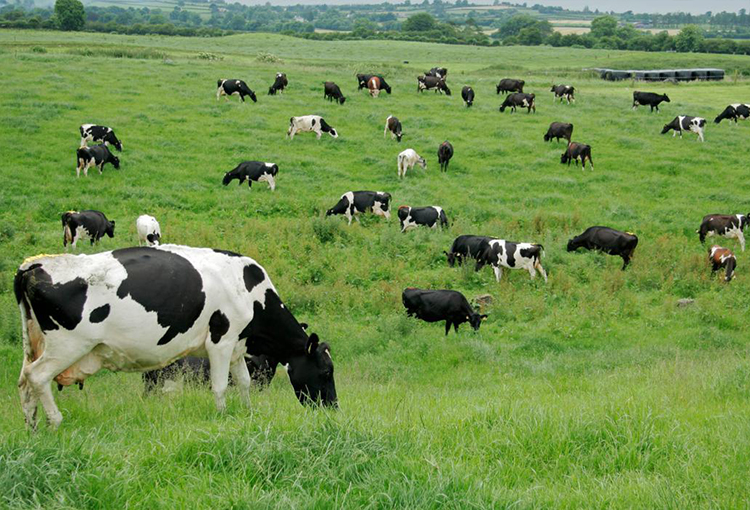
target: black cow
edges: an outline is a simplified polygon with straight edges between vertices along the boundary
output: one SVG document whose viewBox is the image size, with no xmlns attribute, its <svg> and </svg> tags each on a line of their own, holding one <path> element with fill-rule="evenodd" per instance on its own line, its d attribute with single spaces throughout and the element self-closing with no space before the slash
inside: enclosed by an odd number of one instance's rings
<svg viewBox="0 0 750 510">
<path fill-rule="evenodd" d="M 88 141 L 98 142 L 108 146 L 113 145 L 118 151 L 122 151 L 122 144 L 115 135 L 114 131 L 110 128 L 105 126 L 90 124 L 85 124 L 78 127 L 81 135 L 81 143 L 80 147 L 86 147 Z"/>
<path fill-rule="evenodd" d="M 575 89 L 573 86 L 563 85 L 552 85 L 551 90 L 554 94 L 553 103 L 555 99 L 559 98 L 561 103 L 565 98 L 568 104 L 575 100 L 574 95 Z"/>
<path fill-rule="evenodd" d="M 444 78 L 447 76 L 448 72 L 447 68 L 434 67 L 427 72 L 426 71 L 425 75 L 439 78 Z"/>
<path fill-rule="evenodd" d="M 496 87 L 497 94 L 503 93 L 504 94 L 511 92 L 522 92 L 525 84 L 525 80 L 509 79 L 502 79 Z"/>
<path fill-rule="evenodd" d="M 454 268 L 455 262 L 462 266 L 465 258 L 472 258 L 477 260 L 477 265 L 474 269 L 478 271 L 485 264 L 479 265 L 479 260 L 489 247 L 489 242 L 494 238 L 490 237 L 471 235 L 460 235 L 454 241 L 449 252 L 445 252 L 449 266 Z"/>
<path fill-rule="evenodd" d="M 527 108 L 527 113 L 531 113 L 532 109 L 536 113 L 535 102 L 535 94 L 529 94 L 520 92 L 508 95 L 499 109 L 500 112 L 504 112 L 507 107 L 511 107 L 511 113 L 515 112 L 517 107 Z"/>
<path fill-rule="evenodd" d="M 398 142 L 401 142 L 402 136 L 402 126 L 398 118 L 391 115 L 389 115 L 386 120 L 384 132 L 384 138 L 386 137 L 388 132 L 391 131 L 392 140 L 395 136 Z"/>
<path fill-rule="evenodd" d="M 750 118 L 750 104 L 733 104 L 726 107 L 724 111 L 718 116 L 715 118 L 714 122 L 718 124 L 725 119 L 734 120 L 736 124 L 738 120 L 744 120 Z"/>
<path fill-rule="evenodd" d="M 444 141 L 438 148 L 438 161 L 440 165 L 441 171 L 447 172 L 449 162 L 453 156 L 454 152 L 453 147 L 448 141 Z"/>
<path fill-rule="evenodd" d="M 241 163 L 234 169 L 225 174 L 222 182 L 225 187 L 236 178 L 241 186 L 247 179 L 249 188 L 251 188 L 253 181 L 258 182 L 267 182 L 272 192 L 275 190 L 275 177 L 278 172 L 278 166 L 273 163 L 254 161 L 246 161 Z"/>
<path fill-rule="evenodd" d="M 277 73 L 275 79 L 274 83 L 272 85 L 269 89 L 268 94 L 270 95 L 274 95 L 278 93 L 282 93 L 288 85 L 288 81 L 287 77 L 285 73 Z"/>
<path fill-rule="evenodd" d="M 651 106 L 651 113 L 655 109 L 659 112 L 659 104 L 662 102 L 670 102 L 670 100 L 666 94 L 659 94 L 648 92 L 635 91 L 633 94 L 633 104 L 632 108 L 635 109 L 639 106 Z"/>
<path fill-rule="evenodd" d="M 482 321 L 487 318 L 487 314 L 481 314 L 472 308 L 464 295 L 457 291 L 449 290 L 425 290 L 414 288 L 406 288 L 402 294 L 402 301 L 406 309 L 408 316 L 415 317 L 427 322 L 437 322 L 445 320 L 445 334 L 447 335 L 452 324 L 456 333 L 460 324 L 468 322 L 475 331 L 479 330 Z"/>
<path fill-rule="evenodd" d="M 435 92 L 441 91 L 441 93 L 445 92 L 446 95 L 450 96 L 451 92 L 446 83 L 444 78 L 439 78 L 432 76 L 418 76 L 418 91 L 421 92 L 424 90 L 435 90 Z"/>
<path fill-rule="evenodd" d="M 351 224 L 353 219 L 359 220 L 356 215 L 367 212 L 371 212 L 379 216 L 384 216 L 388 221 L 390 218 L 389 205 L 391 198 L 390 194 L 378 191 L 350 191 L 343 194 L 337 204 L 326 212 L 326 216 L 344 214 L 348 220 L 348 224 Z"/>
<path fill-rule="evenodd" d="M 681 139 L 683 131 L 689 131 L 697 134 L 700 141 L 704 142 L 704 129 L 706 124 L 706 120 L 700 117 L 684 116 L 681 115 L 676 117 L 669 123 L 664 126 L 661 134 L 666 134 L 669 130 L 674 130 L 673 137 L 679 133 Z"/>
<path fill-rule="evenodd" d="M 65 212 L 62 216 L 63 238 L 63 243 L 65 248 L 70 243 L 75 248 L 78 240 L 85 234 L 90 238 L 91 246 L 96 243 L 105 235 L 114 238 L 115 220 L 109 221 L 102 212 L 95 210 L 85 210 L 80 212 L 74 211 Z"/>
<path fill-rule="evenodd" d="M 728 238 L 736 238 L 740 243 L 743 252 L 745 249 L 744 228 L 749 224 L 748 215 L 739 214 L 731 215 L 710 214 L 703 217 L 702 223 L 696 233 L 698 233 L 700 241 L 703 245 L 707 236 L 722 236 Z"/>
<path fill-rule="evenodd" d="M 638 239 L 635 234 L 623 232 L 606 227 L 599 226 L 590 227 L 580 235 L 575 237 L 568 242 L 567 247 L 568 252 L 576 251 L 580 247 L 588 250 L 598 250 L 608 254 L 620 256 L 623 260 L 623 271 L 627 267 L 638 243 Z"/>
<path fill-rule="evenodd" d="M 253 102 L 258 102 L 255 94 L 244 81 L 235 79 L 221 79 L 217 81 L 217 100 L 219 100 L 221 96 L 225 96 L 225 100 L 229 100 L 229 96 L 236 95 L 240 97 L 242 102 L 245 102 L 244 96 L 249 96 Z"/>
<path fill-rule="evenodd" d="M 333 82 L 325 82 L 324 89 L 324 98 L 330 101 L 335 101 L 342 105 L 344 104 L 346 99 L 343 95 L 338 85 Z"/>
<path fill-rule="evenodd" d="M 728 282 L 732 280 L 736 266 L 736 258 L 732 251 L 726 248 L 715 245 L 709 250 L 709 261 L 712 265 L 712 274 L 714 274 L 722 267 L 726 268 L 725 277 L 725 281 Z"/>
<path fill-rule="evenodd" d="M 566 139 L 570 145 L 570 143 L 574 126 L 570 123 L 553 122 L 550 125 L 547 132 L 544 136 L 544 141 L 551 141 L 554 137 L 558 143 L 560 139 Z"/>
<path fill-rule="evenodd" d="M 433 206 L 414 208 L 410 206 L 400 206 L 398 210 L 398 216 L 402 227 L 401 232 L 405 232 L 407 229 L 419 226 L 426 226 L 431 228 L 444 227 L 448 227 L 448 220 L 444 211 L 440 206 Z"/>
<path fill-rule="evenodd" d="M 78 178 L 82 169 L 86 177 L 91 166 L 96 167 L 101 175 L 105 164 L 110 163 L 118 170 L 120 167 L 120 160 L 110 152 L 108 147 L 104 144 L 94 146 L 78 148 L 76 152 L 76 173 Z"/>
<path fill-rule="evenodd" d="M 591 157 L 591 148 L 589 145 L 576 142 L 572 142 L 568 144 L 565 152 L 561 156 L 561 163 L 563 164 L 567 163 L 570 167 L 571 162 L 575 161 L 577 166 L 580 158 L 582 165 L 582 170 L 585 170 L 585 163 L 587 159 L 590 162 L 591 170 L 594 171 L 593 161 Z"/>
<path fill-rule="evenodd" d="M 475 96 L 474 90 L 469 86 L 464 86 L 461 92 L 462 98 L 465 103 L 467 107 L 471 107 L 473 105 L 473 101 Z"/>
</svg>

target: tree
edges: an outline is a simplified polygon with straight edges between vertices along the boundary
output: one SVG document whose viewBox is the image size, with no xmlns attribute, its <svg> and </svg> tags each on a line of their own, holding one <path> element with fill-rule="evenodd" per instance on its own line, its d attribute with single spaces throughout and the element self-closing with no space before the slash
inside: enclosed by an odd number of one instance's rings
<svg viewBox="0 0 750 510">
<path fill-rule="evenodd" d="M 79 30 L 83 28 L 85 24 L 85 12 L 83 4 L 78 0 L 56 0 L 54 8 L 58 23 L 59 28 L 66 31 Z"/>
<path fill-rule="evenodd" d="M 539 27 L 537 26 L 532 26 L 530 27 L 526 27 L 520 30 L 518 36 L 519 44 L 527 46 L 536 46 L 542 44 L 544 37 Z"/>
<path fill-rule="evenodd" d="M 692 25 L 686 25 L 675 38 L 675 47 L 678 52 L 699 52 L 703 44 L 704 37 L 702 31 L 698 26 Z"/>
<path fill-rule="evenodd" d="M 595 18 L 591 23 L 591 33 L 595 38 L 614 36 L 617 28 L 617 20 L 613 17 L 608 15 Z"/>
<path fill-rule="evenodd" d="M 412 32 L 420 32 L 433 30 L 437 28 L 437 23 L 434 17 L 427 13 L 419 13 L 411 16 L 403 23 L 402 28 L 403 31 Z"/>
</svg>

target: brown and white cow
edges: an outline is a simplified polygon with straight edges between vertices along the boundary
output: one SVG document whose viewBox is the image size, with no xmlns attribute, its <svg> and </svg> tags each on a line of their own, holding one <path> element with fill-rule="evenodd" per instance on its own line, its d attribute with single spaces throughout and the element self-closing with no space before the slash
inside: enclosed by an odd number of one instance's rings
<svg viewBox="0 0 750 510">
<path fill-rule="evenodd" d="M 713 245 L 709 251 L 709 261 L 712 265 L 712 274 L 714 274 L 721 268 L 725 268 L 725 281 L 727 282 L 731 281 L 734 276 L 734 271 L 736 267 L 736 258 L 732 251 L 717 245 Z"/>
<path fill-rule="evenodd" d="M 372 98 L 373 97 L 378 97 L 380 92 L 381 86 L 381 79 L 377 76 L 372 76 L 367 83 L 367 87 Z"/>
<path fill-rule="evenodd" d="M 400 122 L 398 118 L 394 116 L 389 115 L 386 120 L 384 132 L 384 139 L 390 130 L 392 139 L 395 138 L 399 142 L 401 142 L 402 136 L 402 127 Z"/>
</svg>

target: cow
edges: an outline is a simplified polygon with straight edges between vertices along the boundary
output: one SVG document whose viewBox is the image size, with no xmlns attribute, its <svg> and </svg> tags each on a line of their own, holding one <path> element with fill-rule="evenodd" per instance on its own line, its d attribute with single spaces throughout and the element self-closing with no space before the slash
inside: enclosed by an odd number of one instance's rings
<svg viewBox="0 0 750 510">
<path fill-rule="evenodd" d="M 750 118 L 750 104 L 733 104 L 726 107 L 724 111 L 718 116 L 715 118 L 714 122 L 718 124 L 725 119 L 733 120 L 736 124 L 740 120 L 744 120 Z"/>
<path fill-rule="evenodd" d="M 552 85 L 551 90 L 554 93 L 553 102 L 559 98 L 561 103 L 565 99 L 569 105 L 573 101 L 575 101 L 574 95 L 575 89 L 573 86 L 563 85 Z"/>
<path fill-rule="evenodd" d="M 424 169 L 426 169 L 426 160 L 418 155 L 413 149 L 406 149 L 399 154 L 397 158 L 398 170 L 399 179 L 405 177 L 407 170 L 412 169 L 417 163 Z"/>
<path fill-rule="evenodd" d="M 547 274 L 541 264 L 540 260 L 544 252 L 543 245 L 532 243 L 519 243 L 498 239 L 491 239 L 486 243 L 484 252 L 478 255 L 476 269 L 478 270 L 488 264 L 493 268 L 498 283 L 501 279 L 503 267 L 511 269 L 523 269 L 529 272 L 531 279 L 535 278 L 537 270 L 547 283 Z"/>
<path fill-rule="evenodd" d="M 400 206 L 398 210 L 398 216 L 401 226 L 401 232 L 403 233 L 410 228 L 421 226 L 425 226 L 431 228 L 448 227 L 448 220 L 444 211 L 440 206 L 433 206 L 414 208 L 410 206 Z"/>
<path fill-rule="evenodd" d="M 446 95 L 450 96 L 451 92 L 446 83 L 444 78 L 439 78 L 431 76 L 418 76 L 418 92 L 422 92 L 424 90 L 433 90 L 436 92 L 440 91 L 441 95 L 444 91 Z"/>
<path fill-rule="evenodd" d="M 364 88 L 368 88 L 368 84 L 369 80 L 373 77 L 377 77 L 380 81 L 379 89 L 384 90 L 389 94 L 391 94 L 392 90 L 385 80 L 382 75 L 364 74 L 357 74 L 358 90 L 362 90 Z"/>
<path fill-rule="evenodd" d="M 211 369 L 211 384 L 218 410 L 226 410 L 225 395 L 230 370 L 244 400 L 249 405 L 250 378 L 246 364 L 242 360 L 245 354 L 270 356 L 289 367 L 287 371 L 297 399 L 303 404 L 317 403 L 336 407 L 337 400 L 330 347 L 314 333 L 309 336 L 281 300 L 267 273 L 255 260 L 232 252 L 167 244 L 156 247 L 133 247 L 90 255 L 59 255 L 30 257 L 21 264 L 14 278 L 14 293 L 21 313 L 23 361 L 18 387 L 27 426 L 35 431 L 37 424 L 37 403 L 41 401 L 51 428 L 57 428 L 63 419 L 51 393 L 50 383 L 53 379 L 64 386 L 82 382 L 100 370 L 142 372 L 161 368 L 186 355 L 208 357 Z"/>
<path fill-rule="evenodd" d="M 713 245 L 709 251 L 709 262 L 712 266 L 712 274 L 714 274 L 721 268 L 725 268 L 725 281 L 730 282 L 734 276 L 734 272 L 736 267 L 736 258 L 732 251 L 717 245 Z"/>
<path fill-rule="evenodd" d="M 563 164 L 567 163 L 570 167 L 571 162 L 575 161 L 577 166 L 580 158 L 582 166 L 582 170 L 585 170 L 585 163 L 588 158 L 592 171 L 594 170 L 593 161 L 591 155 L 591 148 L 589 145 L 576 142 L 570 142 L 561 156 L 561 163 Z"/>
<path fill-rule="evenodd" d="M 161 241 L 161 235 L 160 226 L 157 220 L 152 216 L 143 214 L 136 219 L 136 229 L 139 240 L 139 247 L 143 243 L 149 246 L 158 246 Z"/>
<path fill-rule="evenodd" d="M 473 89 L 469 86 L 464 86 L 461 92 L 462 98 L 467 108 L 472 106 L 474 100 L 475 94 Z"/>
<path fill-rule="evenodd" d="M 233 180 L 238 179 L 240 187 L 247 179 L 249 190 L 253 181 L 258 182 L 267 182 L 271 191 L 275 191 L 275 178 L 278 172 L 278 166 L 274 163 L 255 161 L 246 161 L 241 163 L 235 168 L 224 175 L 222 182 L 225 187 Z"/>
<path fill-rule="evenodd" d="M 447 336 L 452 324 L 456 333 L 459 325 L 468 322 L 475 331 L 479 330 L 482 321 L 487 318 L 487 314 L 482 314 L 473 309 L 463 294 L 457 291 L 449 290 L 426 290 L 414 288 L 406 288 L 402 294 L 402 301 L 406 309 L 407 316 L 415 317 L 426 322 L 437 322 L 445 320 L 445 335 Z"/>
<path fill-rule="evenodd" d="M 368 80 L 367 87 L 372 98 L 373 97 L 378 97 L 381 89 L 381 81 L 379 77 L 373 76 Z"/>
<path fill-rule="evenodd" d="M 447 76 L 448 72 L 447 68 L 434 67 L 425 73 L 426 76 L 430 76 L 438 78 L 444 78 Z"/>
<path fill-rule="evenodd" d="M 569 123 L 554 122 L 550 124 L 547 132 L 544 136 L 544 141 L 551 141 L 554 137 L 558 143 L 561 138 L 567 140 L 569 145 L 570 144 L 574 127 L 573 124 Z"/>
<path fill-rule="evenodd" d="M 450 267 L 454 267 L 456 261 L 461 266 L 466 258 L 472 258 L 478 261 L 485 252 L 489 246 L 488 242 L 494 239 L 492 237 L 472 235 L 460 235 L 453 242 L 449 252 L 443 252 L 447 257 L 447 261 Z M 476 269 L 478 271 L 481 267 L 478 263 Z"/>
<path fill-rule="evenodd" d="M 79 239 L 85 235 L 89 236 L 91 246 L 98 242 L 105 235 L 114 238 L 115 220 L 109 221 L 102 212 L 95 210 L 85 210 L 80 212 L 76 211 L 68 211 L 62 214 L 63 240 L 63 244 L 66 248 L 69 243 L 75 248 Z"/>
<path fill-rule="evenodd" d="M 525 80 L 509 79 L 506 78 L 501 80 L 496 87 L 496 93 L 499 94 L 502 92 L 504 94 L 511 92 L 517 92 L 522 93 L 525 84 Z"/>
<path fill-rule="evenodd" d="M 89 168 L 93 166 L 99 170 L 100 176 L 103 172 L 104 164 L 111 163 L 115 169 L 120 169 L 120 160 L 110 152 L 109 148 L 105 144 L 95 145 L 96 146 L 78 148 L 76 152 L 76 174 L 78 178 L 82 169 L 85 177 L 87 177 Z"/>
<path fill-rule="evenodd" d="M 392 139 L 395 138 L 399 142 L 401 142 L 402 136 L 402 126 L 398 118 L 391 115 L 389 115 L 386 120 L 384 132 L 384 139 L 390 130 Z"/>
<path fill-rule="evenodd" d="M 288 81 L 287 77 L 285 73 L 276 73 L 275 80 L 271 87 L 269 88 L 268 95 L 276 95 L 277 93 L 281 94 L 285 89 L 288 85 Z"/>
<path fill-rule="evenodd" d="M 307 116 L 293 117 L 290 118 L 290 126 L 287 135 L 292 140 L 297 133 L 312 132 L 316 133 L 317 138 L 319 141 L 323 133 L 327 133 L 334 138 L 338 138 L 338 133 L 334 128 L 327 124 L 325 120 L 321 116 L 315 115 L 305 115 Z"/>
<path fill-rule="evenodd" d="M 629 263 L 638 243 L 638 238 L 635 234 L 628 232 L 623 232 L 607 227 L 597 226 L 587 228 L 581 235 L 569 240 L 567 246 L 567 251 L 571 252 L 575 251 L 579 248 L 583 248 L 587 250 L 597 250 L 612 255 L 620 256 L 623 260 L 622 270 L 625 270 Z"/>
<path fill-rule="evenodd" d="M 748 215 L 739 214 L 731 215 L 710 214 L 703 217 L 700 227 L 696 231 L 699 235 L 700 242 L 705 244 L 705 238 L 716 235 L 728 238 L 736 238 L 739 242 L 741 246 L 741 250 L 745 252 L 745 247 L 744 228 L 749 224 Z"/>
<path fill-rule="evenodd" d="M 334 101 L 342 105 L 345 103 L 346 99 L 343 95 L 338 85 L 333 82 L 325 82 L 324 87 L 324 99 L 328 99 L 330 101 Z"/>
<path fill-rule="evenodd" d="M 444 141 L 439 147 L 437 153 L 441 171 L 447 172 L 448 166 L 450 161 L 453 156 L 454 152 L 452 144 L 448 141 Z"/>
<path fill-rule="evenodd" d="M 517 93 L 512 93 L 506 97 L 499 109 L 500 112 L 504 112 L 507 107 L 511 107 L 511 113 L 515 112 L 517 107 L 527 108 L 527 113 L 531 113 L 532 109 L 536 113 L 535 100 L 535 94 Z"/>
<path fill-rule="evenodd" d="M 245 102 L 245 96 L 249 96 L 253 102 L 258 102 L 255 94 L 244 81 L 235 79 L 221 79 L 217 81 L 217 91 L 216 96 L 218 101 L 222 95 L 228 102 L 229 96 L 238 95 L 243 103 Z"/>
<path fill-rule="evenodd" d="M 639 106 L 650 106 L 652 112 L 656 109 L 657 113 L 659 110 L 659 104 L 662 102 L 670 102 L 669 97 L 665 94 L 659 94 L 648 92 L 635 91 L 633 94 L 633 102 L 632 109 L 635 110 Z"/>
<path fill-rule="evenodd" d="M 122 144 L 116 136 L 114 132 L 111 128 L 105 126 L 90 124 L 84 124 L 79 127 L 79 129 L 81 136 L 81 148 L 86 147 L 89 141 L 102 143 L 107 146 L 112 145 L 119 151 L 122 151 Z"/>
<path fill-rule="evenodd" d="M 391 194 L 379 191 L 349 191 L 342 195 L 336 205 L 326 212 L 326 216 L 343 214 L 347 219 L 350 226 L 353 219 L 359 220 L 356 215 L 371 212 L 378 216 L 382 216 L 388 220 L 390 219 L 390 214 L 389 207 Z"/>
<path fill-rule="evenodd" d="M 681 139 L 683 131 L 690 131 L 698 135 L 698 139 L 702 142 L 704 141 L 704 128 L 706 124 L 706 120 L 700 117 L 684 116 L 677 116 L 673 121 L 665 125 L 660 134 L 665 134 L 671 130 L 674 130 L 673 137 L 674 137 L 679 133 Z"/>
</svg>

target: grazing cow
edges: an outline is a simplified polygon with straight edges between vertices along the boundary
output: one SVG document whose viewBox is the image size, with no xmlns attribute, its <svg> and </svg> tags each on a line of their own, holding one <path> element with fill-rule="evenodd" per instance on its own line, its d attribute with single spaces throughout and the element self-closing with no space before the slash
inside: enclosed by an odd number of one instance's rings
<svg viewBox="0 0 750 510">
<path fill-rule="evenodd" d="M 426 71 L 425 75 L 439 78 L 444 78 L 447 76 L 448 72 L 447 68 L 434 67 L 427 72 Z"/>
<path fill-rule="evenodd" d="M 307 116 L 293 117 L 290 118 L 290 126 L 287 135 L 292 140 L 297 133 L 312 132 L 316 133 L 317 139 L 321 138 L 322 133 L 327 133 L 334 138 L 338 138 L 338 133 L 334 128 L 327 124 L 325 120 L 320 116 L 316 115 L 305 115 Z"/>
<path fill-rule="evenodd" d="M 153 216 L 147 215 L 140 215 L 136 221 L 136 228 L 139 241 L 139 246 L 143 243 L 149 246 L 158 246 L 161 241 L 161 235 L 160 226 L 157 220 Z"/>
<path fill-rule="evenodd" d="M 451 92 L 446 83 L 444 78 L 439 78 L 431 76 L 418 76 L 418 91 L 421 92 L 424 90 L 433 90 L 436 92 L 440 91 L 442 95 L 444 91 L 446 95 L 450 96 Z"/>
<path fill-rule="evenodd" d="M 623 260 L 622 270 L 625 270 L 629 263 L 638 243 L 638 239 L 635 234 L 628 232 L 623 232 L 606 227 L 599 226 L 590 227 L 580 235 L 568 241 L 567 247 L 567 251 L 571 252 L 575 251 L 579 248 L 583 248 L 589 250 L 597 250 L 612 255 L 620 256 Z"/>
<path fill-rule="evenodd" d="M 718 116 L 715 118 L 714 122 L 718 124 L 725 119 L 733 120 L 736 124 L 740 120 L 744 120 L 750 118 L 750 104 L 733 104 L 726 107 L 724 111 Z"/>
<path fill-rule="evenodd" d="M 506 78 L 501 80 L 496 87 L 497 94 L 503 93 L 504 94 L 511 92 L 517 92 L 522 93 L 525 84 L 525 80 L 509 79 Z"/>
<path fill-rule="evenodd" d="M 98 242 L 105 235 L 114 238 L 115 221 L 109 221 L 102 212 L 95 210 L 85 210 L 80 212 L 74 211 L 68 211 L 62 215 L 63 239 L 63 243 L 66 248 L 69 243 L 75 248 L 79 239 L 85 234 L 90 238 L 91 246 Z"/>
<path fill-rule="evenodd" d="M 454 152 L 453 147 L 448 141 L 444 141 L 438 148 L 438 161 L 440 165 L 441 171 L 446 172 L 448 168 L 449 162 L 453 156 Z"/>
<path fill-rule="evenodd" d="M 275 190 L 275 177 L 278 172 L 278 166 L 274 163 L 255 161 L 246 161 L 241 163 L 235 168 L 224 175 L 222 183 L 225 187 L 234 179 L 238 179 L 240 187 L 246 180 L 250 189 L 253 181 L 258 182 L 267 182 L 272 192 Z"/>
<path fill-rule="evenodd" d="M 386 120 L 384 132 L 384 139 L 390 130 L 392 139 L 396 138 L 398 142 L 401 142 L 402 136 L 402 126 L 398 118 L 391 115 L 389 115 Z"/>
<path fill-rule="evenodd" d="M 398 174 L 399 178 L 405 177 L 407 170 L 412 169 L 417 163 L 424 169 L 426 169 L 426 160 L 418 155 L 413 149 L 406 149 L 399 154 L 397 158 L 398 168 Z"/>
<path fill-rule="evenodd" d="M 554 137 L 558 143 L 560 139 L 566 139 L 570 145 L 573 129 L 573 124 L 569 123 L 554 122 L 550 124 L 547 132 L 544 136 L 544 141 L 551 141 Z"/>
<path fill-rule="evenodd" d="M 666 134 L 669 130 L 674 130 L 673 137 L 674 137 L 679 133 L 681 139 L 683 131 L 690 131 L 696 133 L 700 141 L 704 142 L 704 128 L 706 124 L 706 120 L 700 117 L 684 116 L 677 116 L 673 121 L 663 127 L 661 134 Z"/>
<path fill-rule="evenodd" d="M 461 92 L 462 98 L 465 103 L 466 107 L 472 107 L 475 95 L 474 90 L 469 86 L 464 86 Z"/>
<path fill-rule="evenodd" d="M 373 97 L 378 97 L 381 89 L 381 81 L 379 77 L 373 76 L 368 80 L 367 87 L 372 98 Z"/>
<path fill-rule="evenodd" d="M 244 81 L 235 79 L 222 79 L 217 81 L 218 86 L 216 95 L 218 101 L 222 95 L 228 102 L 229 96 L 238 95 L 243 103 L 245 101 L 244 96 L 249 96 L 253 102 L 258 102 L 255 94 Z"/>
<path fill-rule="evenodd" d="M 414 208 L 410 206 L 400 206 L 398 210 L 398 215 L 401 225 L 401 232 L 403 233 L 410 228 L 421 226 L 425 226 L 431 228 L 448 227 L 448 220 L 444 211 L 440 206 L 433 206 Z"/>
<path fill-rule="evenodd" d="M 715 236 L 722 236 L 728 238 L 736 238 L 740 243 L 742 251 L 745 251 L 745 247 L 744 228 L 749 224 L 748 215 L 739 214 L 731 215 L 710 214 L 703 217 L 700 227 L 696 231 L 699 235 L 700 242 L 703 244 L 706 237 Z"/>
<path fill-rule="evenodd" d="M 531 113 L 532 109 L 536 113 L 535 102 L 535 94 L 519 93 L 512 93 L 506 97 L 499 109 L 500 112 L 504 112 L 507 107 L 511 107 L 511 113 L 515 112 L 517 107 L 527 108 L 527 113 Z"/>
<path fill-rule="evenodd" d="M 468 322 L 475 331 L 479 330 L 482 321 L 487 318 L 487 314 L 481 314 L 472 308 L 464 295 L 457 291 L 449 290 L 426 290 L 414 288 L 406 288 L 402 294 L 402 300 L 407 312 L 407 316 L 415 317 L 426 322 L 437 322 L 445 320 L 445 335 L 447 335 L 452 324 L 456 333 L 460 324 Z"/>
<path fill-rule="evenodd" d="M 485 251 L 478 256 L 476 268 L 478 270 L 487 264 L 491 265 L 495 273 L 497 282 L 501 281 L 503 267 L 511 269 L 523 269 L 529 272 L 531 279 L 535 279 L 537 270 L 547 283 L 547 274 L 541 264 L 540 259 L 544 252 L 543 245 L 532 243 L 518 243 L 497 239 L 490 239 L 484 247 Z"/>
<path fill-rule="evenodd" d="M 730 282 L 734 276 L 734 272 L 736 267 L 736 258 L 732 251 L 717 245 L 713 245 L 709 251 L 709 261 L 712 265 L 712 274 L 715 274 L 721 267 L 726 268 L 725 275 L 725 281 Z"/>
<path fill-rule="evenodd" d="M 356 215 L 371 212 L 376 215 L 385 217 L 388 221 L 390 218 L 389 205 L 391 198 L 391 194 L 379 191 L 350 191 L 343 194 L 336 205 L 326 212 L 326 216 L 343 214 L 347 219 L 350 226 L 353 219 L 359 220 Z"/>
<path fill-rule="evenodd" d="M 81 135 L 81 142 L 80 147 L 86 147 L 88 141 L 98 142 L 108 146 L 113 145 L 118 151 L 122 151 L 122 144 L 116 136 L 113 130 L 109 127 L 91 124 L 85 124 L 78 127 Z"/>
<path fill-rule="evenodd" d="M 265 270 L 254 260 L 232 252 L 174 245 L 161 245 L 157 247 L 133 247 L 90 255 L 61 255 L 30 257 L 19 267 L 14 280 L 14 291 L 21 314 L 24 357 L 18 386 L 27 426 L 35 430 L 37 423 L 37 404 L 41 400 L 51 427 L 56 428 L 63 419 L 51 393 L 50 383 L 53 379 L 64 386 L 82 382 L 103 368 L 112 371 L 146 371 L 161 368 L 186 355 L 209 357 L 211 369 L 211 383 L 217 407 L 221 412 L 226 408 L 225 395 L 230 370 L 245 402 L 249 404 L 250 378 L 246 364 L 242 360 L 245 354 L 270 356 L 288 366 L 288 374 L 298 400 L 303 404 L 318 402 L 335 406 L 337 402 L 330 348 L 314 334 L 308 336 L 278 295 Z"/>
<path fill-rule="evenodd" d="M 288 81 L 287 77 L 285 73 L 276 73 L 275 80 L 271 87 L 269 88 L 268 95 L 274 95 L 278 93 L 282 93 L 288 85 Z"/>
<path fill-rule="evenodd" d="M 480 265 L 479 261 L 481 257 L 485 252 L 489 246 L 488 242 L 494 239 L 490 237 L 471 235 L 461 235 L 456 238 L 452 244 L 449 252 L 443 252 L 447 256 L 447 260 L 450 267 L 454 267 L 455 262 L 462 266 L 465 258 L 472 258 L 478 261 L 475 270 L 479 270 L 484 264 Z"/>
<path fill-rule="evenodd" d="M 666 94 L 659 94 L 648 92 L 635 91 L 633 94 L 633 103 L 632 107 L 634 110 L 639 106 L 650 106 L 652 112 L 656 109 L 657 113 L 659 110 L 659 104 L 662 102 L 670 102 L 670 100 Z"/>
<path fill-rule="evenodd" d="M 561 103 L 565 99 L 569 105 L 573 101 L 575 101 L 574 95 L 575 89 L 573 86 L 563 85 L 552 85 L 551 90 L 554 94 L 553 103 L 554 100 L 559 98 Z"/>
<path fill-rule="evenodd" d="M 384 78 L 380 75 L 366 74 L 358 74 L 356 75 L 358 82 L 358 91 L 364 88 L 368 88 L 368 83 L 372 77 L 376 77 L 380 80 L 379 89 L 384 90 L 390 95 L 392 91 L 391 88 L 387 83 Z"/>
<path fill-rule="evenodd" d="M 120 160 L 110 152 L 109 148 L 103 144 L 90 147 L 82 147 L 77 149 L 76 154 L 77 165 L 75 170 L 78 178 L 82 169 L 86 178 L 89 170 L 88 169 L 93 166 L 99 170 L 100 176 L 103 172 L 104 164 L 111 163 L 115 169 L 120 169 Z"/>
<path fill-rule="evenodd" d="M 585 163 L 587 159 L 590 162 L 591 170 L 594 171 L 593 161 L 591 155 L 591 148 L 589 145 L 576 142 L 572 142 L 568 144 L 565 152 L 561 156 L 561 163 L 563 164 L 567 163 L 570 167 L 571 162 L 575 161 L 577 166 L 580 158 L 582 166 L 582 170 L 585 170 Z"/>
<path fill-rule="evenodd" d="M 324 99 L 328 99 L 329 101 L 333 101 L 338 102 L 340 105 L 344 105 L 346 99 L 343 95 L 338 85 L 333 82 L 325 82 L 324 87 Z"/>
</svg>

